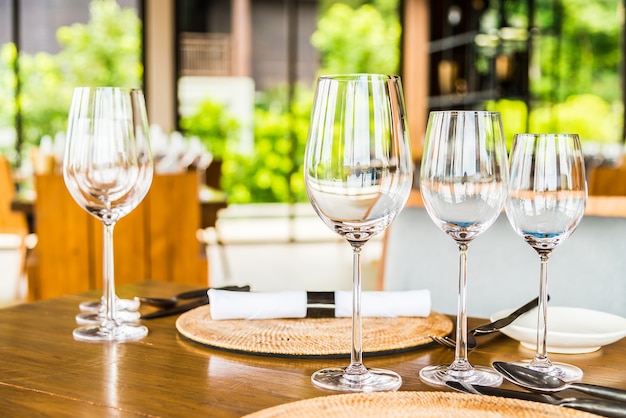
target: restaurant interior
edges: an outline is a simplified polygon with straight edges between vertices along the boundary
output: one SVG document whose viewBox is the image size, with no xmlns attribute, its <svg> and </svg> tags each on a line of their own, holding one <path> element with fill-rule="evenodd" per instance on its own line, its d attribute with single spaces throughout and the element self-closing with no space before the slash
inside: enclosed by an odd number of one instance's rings
<svg viewBox="0 0 626 418">
<path fill-rule="evenodd" d="M 8 354 L 0 369 L 0 404 L 9 416 L 127 416 L 306 417 L 321 416 L 481 416 L 489 410 L 497 416 L 626 416 L 626 279 L 626 156 L 626 87 L 624 1 L 520 0 L 0 0 L 0 311 L 0 351 Z M 510 157 L 521 133 L 576 135 L 584 197 L 580 215 L 551 256 L 547 289 L 547 259 L 527 235 L 520 238 L 503 204 L 470 246 L 443 233 L 427 196 L 430 167 L 427 162 L 433 114 L 497 113 L 503 133 L 500 145 Z M 410 187 L 390 221 L 361 248 L 342 235 L 314 201 L 305 169 L 322 76 L 335 73 L 399 74 L 404 117 L 391 129 L 406 132 Z M 69 184 L 70 114 L 74 86 L 139 88 L 145 103 L 151 154 L 149 191 L 112 227 L 81 205 Z M 233 301 L 241 294 L 303 292 L 305 298 L 326 297 L 296 325 L 279 316 L 248 320 L 240 313 L 219 321 L 213 289 L 225 287 Z M 504 367 L 523 358 L 550 363 L 546 355 L 565 372 L 550 372 L 568 382 L 562 400 L 520 383 Z M 366 313 L 374 295 L 395 295 L 398 310 L 411 292 L 425 292 L 427 313 L 382 316 Z M 96 344 L 78 329 L 94 325 L 138 328 L 141 335 Z M 353 291 L 347 313 L 330 319 L 311 316 L 339 303 L 339 294 Z M 345 376 L 344 363 L 362 365 L 364 355 L 375 384 Z M 482 334 L 473 329 L 506 316 L 529 300 L 522 316 Z M 576 381 L 607 387 L 582 400 Z M 340 368 L 343 386 L 327 377 Z M 437 339 L 448 336 L 454 350 Z M 452 385 L 465 380 L 470 389 Z M 577 375 L 565 375 L 570 364 Z M 173 296 L 169 306 L 158 304 Z"/>
<path fill-rule="evenodd" d="M 153 153 L 158 154 L 175 153 L 185 139 L 168 137 L 168 132 L 178 133 L 182 116 L 206 95 L 217 95 L 245 119 L 252 118 L 251 108 L 243 111 L 240 99 L 253 101 L 254 92 L 285 81 L 313 85 L 316 74 L 316 52 L 308 40 L 315 28 L 316 2 L 302 0 L 286 10 L 280 1 L 255 2 L 234 1 L 230 2 L 160 2 L 120 1 L 120 6 L 134 8 L 143 21 L 144 48 L 139 53 L 145 69 L 143 81 L 150 123 L 156 128 L 153 132 Z M 186 202 L 182 190 L 169 181 L 193 188 L 193 175 L 188 173 L 179 179 L 157 177 L 150 193 L 158 206 L 161 201 L 181 202 L 181 207 L 170 206 L 171 212 L 157 215 L 164 218 L 190 210 L 186 230 L 162 232 L 164 244 L 154 243 L 128 258 L 145 258 L 144 266 L 132 264 L 125 268 L 125 248 L 119 248 L 117 284 L 146 280 L 173 281 L 198 284 L 252 281 L 268 291 L 285 285 L 273 272 L 250 275 L 245 267 L 254 263 L 233 262 L 268 247 L 263 256 L 269 265 L 295 259 L 301 264 L 306 256 L 282 257 L 284 250 L 305 253 L 312 250 L 329 261 L 337 251 L 339 238 L 330 233 L 317 218 L 306 200 L 292 204 L 244 205 L 231 202 L 220 183 L 222 161 L 212 161 L 208 151 L 208 166 L 194 165 L 204 179 L 200 194 L 200 213 Z M 466 39 L 479 28 L 480 17 L 495 6 L 481 3 L 412 1 L 404 3 L 398 15 L 403 25 L 401 69 L 415 164 L 418 169 L 428 110 L 479 108 L 488 100 L 518 99 L 530 108 L 532 100 L 529 82 L 531 41 L 523 36 L 506 44 L 492 62 L 494 72 L 483 74 L 467 64 L 481 52 Z M 3 206 L 8 265 L 2 303 L 39 299 L 101 287 L 101 275 L 96 253 L 81 244 L 88 239 L 97 241 L 97 222 L 81 227 L 83 237 L 59 242 L 56 234 L 74 226 L 62 224 L 78 218 L 88 224 L 90 219 L 71 200 L 55 202 L 57 211 L 76 215 L 60 218 L 49 212 L 39 197 L 37 206 L 31 203 L 34 186 L 11 195 L 11 183 L 35 172 L 58 174 L 62 154 L 61 133 L 48 132 L 36 145 L 37 158 L 32 150 L 24 151 L 20 168 L 7 152 L 10 167 L 3 167 L 6 194 Z M 18 38 L 25 51 L 58 48 L 52 36 L 45 38 L 23 28 L 35 26 L 53 30 L 59 22 L 88 18 L 88 9 L 72 7 L 71 2 L 45 2 L 33 9 L 4 1 L 4 15 L 13 31 L 6 39 Z M 589 195 L 618 196 L 626 194 L 621 177 L 621 140 L 606 142 L 587 140 Z M 367 289 L 383 288 L 385 272 L 382 237 L 367 252 Z M 140 246 L 126 237 L 142 219 L 136 211 L 116 229 L 118 247 L 126 242 L 137 251 Z M 319 275 L 315 274 L 298 285 L 318 288 L 336 280 L 340 287 L 350 287 L 351 280 L 340 273 L 319 285 Z M 42 177 L 37 187 L 60 194 L 64 187 L 58 176 L 51 176 L 49 186 Z M 267 40 L 283 31 L 296 39 L 291 45 L 284 38 L 280 48 L 269 49 Z M 332 266 L 343 271 L 350 268 L 350 261 L 337 260 Z M 534 2 L 528 1 L 523 13 L 532 18 Z M 171 188 L 181 190 L 180 196 L 167 198 Z M 55 19 L 46 19 L 45 10 L 55 10 Z M 250 141 L 250 132 L 241 134 L 243 143 Z M 503 4 L 496 10 L 502 15 L 508 13 Z M 511 64 L 503 70 L 500 62 L 506 59 Z M 264 241 L 256 250 L 249 244 Z M 19 229 L 19 239 L 15 239 L 12 229 Z M 172 171 L 163 162 L 161 172 Z M 453 304 L 439 308 L 454 311 Z M 226 84 L 227 89 L 218 89 L 215 84 Z M 156 232 L 145 230 L 146 238 Z M 278 21 L 282 27 L 270 30 Z M 181 262 L 187 267 L 173 269 Z M 520 125 L 512 117 L 506 121 Z M 40 219 L 35 231 L 34 218 Z M 56 221 L 45 221 L 47 215 Z"/>
</svg>

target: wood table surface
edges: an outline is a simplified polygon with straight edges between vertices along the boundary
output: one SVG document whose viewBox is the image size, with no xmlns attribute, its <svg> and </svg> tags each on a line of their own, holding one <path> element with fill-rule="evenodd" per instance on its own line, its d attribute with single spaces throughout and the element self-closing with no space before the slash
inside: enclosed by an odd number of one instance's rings
<svg viewBox="0 0 626 418">
<path fill-rule="evenodd" d="M 144 321 L 150 331 L 148 336 L 140 341 L 120 343 L 90 343 L 75 341 L 72 336 L 79 302 L 99 297 L 97 292 L 78 294 L 0 309 L 0 416 L 84 416 L 195 417 L 236 417 L 276 405 L 303 399 L 335 394 L 312 386 L 309 375 L 323 367 L 347 364 L 348 359 L 289 359 L 240 354 L 210 348 L 191 341 L 180 335 L 175 328 L 176 316 Z M 391 355 L 365 357 L 365 365 L 392 369 L 403 376 L 403 391 L 447 391 L 447 388 L 426 386 L 418 377 L 419 370 L 426 365 L 452 361 L 453 350 L 430 344 L 413 351 Z M 593 353 L 577 355 L 551 355 L 551 360 L 572 362 L 584 369 L 584 382 L 606 385 L 626 389 L 626 338 Z M 510 361 L 532 357 L 533 352 L 523 348 L 515 341 L 500 334 L 479 339 L 480 347 L 470 353 L 469 360 L 474 364 L 488 365 L 493 361 Z M 193 287 L 172 283 L 145 282 L 123 286 L 117 290 L 120 297 L 144 296 L 165 297 Z M 470 319 L 470 325 L 477 325 L 481 319 Z M 504 387 L 515 388 L 506 381 Z"/>
</svg>

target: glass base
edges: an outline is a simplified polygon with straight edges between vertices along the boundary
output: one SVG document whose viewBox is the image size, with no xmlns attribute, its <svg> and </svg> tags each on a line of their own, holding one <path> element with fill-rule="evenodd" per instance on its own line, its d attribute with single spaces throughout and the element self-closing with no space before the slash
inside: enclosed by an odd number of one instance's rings
<svg viewBox="0 0 626 418">
<path fill-rule="evenodd" d="M 102 341 L 125 341 L 138 340 L 144 338 L 148 333 L 148 328 L 142 325 L 137 325 L 121 324 L 113 327 L 98 326 L 92 327 L 82 327 L 78 328 L 73 331 L 73 336 L 76 340 L 85 341 L 91 341 L 95 342 Z"/>
<path fill-rule="evenodd" d="M 421 380 L 428 384 L 435 385 L 445 386 L 447 381 L 454 381 L 485 386 L 498 386 L 502 383 L 503 379 L 501 375 L 493 369 L 489 367 L 479 366 L 474 366 L 467 371 L 459 372 L 452 371 L 448 365 L 436 365 L 426 367 L 420 370 L 419 375 Z"/>
<path fill-rule="evenodd" d="M 117 298 L 116 300 L 117 302 L 116 307 L 118 311 L 136 311 L 139 309 L 140 303 L 138 299 L 123 299 Z M 95 300 L 93 301 L 89 301 L 83 302 L 79 304 L 79 309 L 84 312 L 88 312 L 97 313 L 105 309 L 104 308 L 101 300 Z"/>
<path fill-rule="evenodd" d="M 583 376 L 583 371 L 576 366 L 570 364 L 558 362 L 550 362 L 551 366 L 549 367 L 531 367 L 532 360 L 514 362 L 512 363 L 524 367 L 528 367 L 534 370 L 554 376 L 566 382 L 573 382 L 580 381 Z"/>
<path fill-rule="evenodd" d="M 352 375 L 345 372 L 348 367 L 337 367 L 335 368 L 328 368 L 317 371 L 311 377 L 313 384 L 321 388 L 337 391 L 352 392 L 365 392 L 388 391 L 397 390 L 402 384 L 402 377 L 395 372 L 382 369 L 368 368 L 365 374 Z"/>
<path fill-rule="evenodd" d="M 101 325 L 105 318 L 103 314 L 95 313 L 82 313 L 75 316 L 76 322 L 80 325 Z M 139 312 L 123 311 L 117 311 L 116 316 L 117 321 L 123 323 L 137 323 L 140 321 L 141 315 Z"/>
</svg>

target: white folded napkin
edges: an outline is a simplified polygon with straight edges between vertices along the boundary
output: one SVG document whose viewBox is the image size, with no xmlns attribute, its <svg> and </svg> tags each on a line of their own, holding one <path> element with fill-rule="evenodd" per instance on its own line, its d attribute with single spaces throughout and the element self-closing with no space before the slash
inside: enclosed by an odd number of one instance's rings
<svg viewBox="0 0 626 418">
<path fill-rule="evenodd" d="M 211 289 L 208 292 L 211 316 L 213 320 L 239 319 L 305 318 L 307 311 L 307 291 L 253 292 L 240 292 Z M 431 296 L 429 290 L 409 290 L 407 291 L 363 291 L 361 299 L 362 316 L 366 317 L 429 316 L 431 308 Z M 352 291 L 336 291 L 335 296 L 335 317 L 352 317 Z"/>
<path fill-rule="evenodd" d="M 361 312 L 363 317 L 389 317 L 408 316 L 425 317 L 429 316 L 431 308 L 431 295 L 429 290 L 425 289 L 423 290 L 391 291 L 363 291 L 361 297 Z M 337 291 L 335 294 L 335 317 L 352 317 L 352 291 Z"/>
<path fill-rule="evenodd" d="M 258 292 L 243 292 L 223 290 L 209 289 L 208 292 L 211 316 L 213 320 L 236 319 L 260 319 L 283 318 L 302 318 L 306 316 L 307 306 L 307 295 L 305 291 Z"/>
</svg>

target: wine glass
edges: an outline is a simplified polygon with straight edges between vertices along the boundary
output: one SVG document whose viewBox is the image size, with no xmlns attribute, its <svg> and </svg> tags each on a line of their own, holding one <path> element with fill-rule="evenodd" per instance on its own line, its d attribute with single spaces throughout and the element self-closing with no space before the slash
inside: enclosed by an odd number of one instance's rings
<svg viewBox="0 0 626 418">
<path fill-rule="evenodd" d="M 506 203 L 506 212 L 509 220 L 514 229 L 540 256 L 540 277 L 537 334 L 537 350 L 534 359 L 523 363 L 534 369 L 554 375 L 566 381 L 579 380 L 582 376 L 582 370 L 572 365 L 561 363 L 552 363 L 547 356 L 547 277 L 548 259 L 554 249 L 571 235 L 581 220 L 586 206 L 587 189 L 585 177 L 584 157 L 579 139 L 576 134 L 519 134 L 515 136 L 511 153 L 510 168 L 509 196 Z"/>
<path fill-rule="evenodd" d="M 99 300 L 95 300 L 82 302 L 79 305 L 79 309 L 84 312 L 89 313 L 98 313 L 103 312 L 104 308 L 104 297 Z M 116 298 L 117 309 L 118 311 L 135 312 L 139 309 L 140 305 L 140 301 L 137 299 L 122 299 L 124 298 Z"/>
<path fill-rule="evenodd" d="M 82 311 L 75 316 L 77 324 L 82 325 L 100 325 L 106 316 L 106 298 L 103 296 L 100 301 L 89 301 L 81 303 L 79 307 Z M 114 302 L 116 306 L 116 319 L 120 322 L 135 323 L 139 322 L 141 318 L 141 313 L 137 310 L 141 302 L 137 299 L 123 299 L 116 296 Z"/>
<path fill-rule="evenodd" d="M 127 323 L 119 319 L 117 311 L 114 276 L 113 243 L 113 232 L 116 222 L 129 213 L 143 200 L 151 185 L 153 173 L 153 163 L 149 143 L 149 129 L 144 98 L 141 90 L 112 87 L 81 87 L 74 90 L 69 116 L 63 171 L 66 186 L 74 199 L 80 206 L 103 223 L 104 236 L 103 255 L 103 288 L 104 312 L 98 325 L 78 327 L 73 333 L 75 339 L 90 341 L 120 341 L 141 339 L 149 332 L 144 325 Z"/>
<path fill-rule="evenodd" d="M 347 240 L 353 250 L 353 304 L 351 361 L 349 366 L 321 369 L 310 377 L 315 385 L 326 389 L 353 392 L 368 392 L 398 389 L 403 381 L 396 372 L 364 367 L 362 357 L 361 276 L 360 254 L 363 246 L 372 237 L 386 228 L 406 204 L 412 185 L 412 162 L 401 81 L 399 76 L 371 74 L 346 74 L 342 75 L 323 76 L 318 79 L 305 153 L 304 174 L 307 193 L 314 210 L 329 228 Z"/>
<path fill-rule="evenodd" d="M 455 241 L 459 249 L 458 311 L 457 315 L 455 360 L 450 364 L 428 366 L 420 371 L 420 378 L 430 384 L 441 385 L 450 380 L 490 386 L 500 385 L 502 377 L 490 367 L 472 366 L 467 359 L 467 305 L 466 301 L 467 271 L 467 253 L 469 244 L 479 235 L 489 228 L 501 213 L 507 196 L 507 182 L 508 178 L 507 155 L 501 117 L 498 112 L 476 111 L 436 111 L 429 114 L 420 174 L 420 188 L 426 210 L 434 223 Z"/>
</svg>

